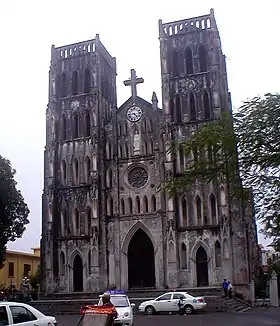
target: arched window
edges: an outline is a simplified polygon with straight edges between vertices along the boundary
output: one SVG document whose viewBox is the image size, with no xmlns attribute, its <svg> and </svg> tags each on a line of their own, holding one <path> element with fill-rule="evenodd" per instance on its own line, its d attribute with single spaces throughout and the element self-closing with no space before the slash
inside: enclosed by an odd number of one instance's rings
<svg viewBox="0 0 280 326">
<path fill-rule="evenodd" d="M 177 94 L 175 99 L 176 115 L 176 120 L 178 123 L 182 122 L 182 116 L 181 105 L 181 101 L 179 95 Z"/>
<path fill-rule="evenodd" d="M 183 198 L 182 203 L 182 218 L 183 226 L 186 226 L 187 224 L 187 202 L 185 198 Z"/>
<path fill-rule="evenodd" d="M 74 139 L 79 137 L 79 121 L 77 113 L 75 112 L 73 115 L 73 137 Z"/>
<path fill-rule="evenodd" d="M 61 222 L 61 235 L 64 237 L 66 237 L 68 233 L 68 219 L 67 212 L 65 209 L 62 211 Z"/>
<path fill-rule="evenodd" d="M 181 246 L 181 268 L 182 270 L 186 270 L 187 268 L 187 252 L 185 243 L 182 243 Z"/>
<path fill-rule="evenodd" d="M 153 141 L 150 141 L 150 146 L 149 153 L 152 154 L 154 153 L 154 150 Z"/>
<path fill-rule="evenodd" d="M 109 197 L 108 200 L 108 207 L 109 205 L 108 210 L 109 216 L 113 216 L 114 214 L 114 203 L 112 197 Z"/>
<path fill-rule="evenodd" d="M 216 267 L 221 267 L 221 246 L 219 241 L 217 240 L 215 243 L 215 263 Z"/>
<path fill-rule="evenodd" d="M 149 132 L 152 132 L 153 126 L 152 128 L 153 123 L 151 118 L 149 118 L 148 129 Z"/>
<path fill-rule="evenodd" d="M 136 198 L 136 212 L 139 213 L 141 212 L 140 201 L 139 197 L 137 195 Z"/>
<path fill-rule="evenodd" d="M 62 172 L 61 170 L 62 174 L 62 184 L 65 185 L 67 184 L 67 166 L 65 160 L 63 160 L 62 163 Z"/>
<path fill-rule="evenodd" d="M 89 69 L 87 67 L 84 71 L 84 93 L 90 93 L 91 82 L 91 78 Z"/>
<path fill-rule="evenodd" d="M 173 60 L 173 75 L 174 77 L 179 76 L 179 55 L 177 51 L 175 49 L 173 52 L 172 62 Z"/>
<path fill-rule="evenodd" d="M 75 158 L 73 162 L 73 181 L 76 186 L 79 182 L 79 164 L 77 159 Z"/>
<path fill-rule="evenodd" d="M 128 143 L 125 144 L 126 152 L 126 157 L 129 157 L 129 148 Z"/>
<path fill-rule="evenodd" d="M 210 111 L 210 106 L 209 97 L 207 92 L 204 92 L 203 98 L 204 114 L 204 118 L 206 119 L 210 119 L 211 116 Z"/>
<path fill-rule="evenodd" d="M 88 255 L 88 274 L 91 274 L 91 250 L 89 250 Z"/>
<path fill-rule="evenodd" d="M 62 73 L 60 80 L 61 80 L 60 91 L 60 97 L 62 98 L 67 96 L 67 78 L 66 73 Z"/>
<path fill-rule="evenodd" d="M 67 138 L 67 124 L 65 115 L 63 113 L 62 120 L 62 128 L 61 126 L 62 130 L 62 134 L 61 137 L 62 135 L 62 139 L 64 142 Z"/>
<path fill-rule="evenodd" d="M 199 48 L 199 60 L 200 72 L 206 72 L 207 70 L 207 54 L 204 46 L 202 44 Z"/>
<path fill-rule="evenodd" d="M 193 61 L 192 50 L 190 48 L 186 48 L 185 53 L 185 59 L 186 69 L 186 73 L 187 75 L 192 74 L 193 74 Z"/>
<path fill-rule="evenodd" d="M 143 199 L 143 212 L 146 213 L 148 212 L 148 200 L 146 196 L 144 196 Z"/>
<path fill-rule="evenodd" d="M 61 252 L 60 255 L 60 275 L 65 275 L 65 256 L 63 252 Z"/>
<path fill-rule="evenodd" d="M 124 215 L 125 215 L 125 203 L 124 199 L 121 199 L 121 214 Z"/>
<path fill-rule="evenodd" d="M 91 173 L 91 162 L 88 156 L 87 156 L 85 160 L 85 181 L 88 183 L 90 183 Z"/>
<path fill-rule="evenodd" d="M 77 208 L 75 208 L 74 211 L 74 226 L 75 230 L 74 228 L 74 233 L 76 236 L 80 235 L 80 219 L 79 212 Z"/>
<path fill-rule="evenodd" d="M 185 154 L 183 146 L 180 143 L 179 150 L 179 155 L 180 171 L 181 173 L 184 172 L 185 164 Z"/>
<path fill-rule="evenodd" d="M 87 231 L 88 235 L 91 235 L 91 210 L 89 206 L 87 209 Z"/>
<path fill-rule="evenodd" d="M 111 189 L 113 182 L 113 173 L 111 169 L 109 169 L 108 174 L 108 187 L 110 187 Z"/>
<path fill-rule="evenodd" d="M 91 125 L 90 116 L 89 112 L 86 112 L 85 117 L 85 136 L 88 137 L 90 136 L 91 132 Z"/>
<path fill-rule="evenodd" d="M 211 214 L 212 224 L 217 224 L 217 213 L 216 200 L 214 195 L 212 193 L 209 198 L 210 210 Z"/>
<path fill-rule="evenodd" d="M 147 155 L 148 153 L 148 146 L 147 142 L 144 142 L 144 155 Z"/>
<path fill-rule="evenodd" d="M 142 131 L 145 132 L 147 131 L 147 122 L 145 118 L 143 118 L 142 123 Z"/>
<path fill-rule="evenodd" d="M 198 227 L 202 226 L 202 204 L 201 200 L 199 196 L 197 196 L 195 200 L 196 209 L 197 225 Z"/>
<path fill-rule="evenodd" d="M 153 195 L 152 194 L 151 201 L 151 208 L 152 212 L 156 212 L 157 208 L 156 205 L 157 207 L 156 202 L 156 197 Z"/>
<path fill-rule="evenodd" d="M 132 199 L 130 198 L 128 198 L 128 214 L 132 214 L 133 212 L 133 206 Z"/>
<path fill-rule="evenodd" d="M 196 121 L 197 117 L 196 116 L 196 112 L 195 99 L 193 93 L 190 93 L 190 97 L 189 101 L 190 105 L 190 120 L 192 121 Z"/>
<path fill-rule="evenodd" d="M 72 95 L 77 95 L 78 93 L 78 74 L 77 70 L 74 70 L 72 73 Z"/>
</svg>

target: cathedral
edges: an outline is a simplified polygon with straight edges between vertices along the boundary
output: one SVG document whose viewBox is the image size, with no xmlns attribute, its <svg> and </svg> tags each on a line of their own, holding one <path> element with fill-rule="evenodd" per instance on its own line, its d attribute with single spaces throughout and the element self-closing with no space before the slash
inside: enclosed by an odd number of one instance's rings
<svg viewBox="0 0 280 326">
<path fill-rule="evenodd" d="M 256 254 L 257 235 L 252 202 L 247 200 L 245 207 L 240 200 L 229 200 L 227 185 L 223 182 L 194 185 L 192 190 L 179 197 L 172 198 L 163 190 L 158 190 L 161 183 L 180 174 L 189 163 L 189 158 L 180 152 L 175 154 L 168 150 L 172 141 L 186 139 L 199 124 L 217 119 L 222 112 L 231 112 L 231 101 L 228 89 L 226 66 L 213 9 L 209 14 L 168 23 L 159 22 L 159 33 L 162 91 L 162 105 L 158 102 L 157 95 L 153 92 L 151 102 L 137 96 L 137 85 L 145 81 L 132 69 L 124 85 L 131 88 L 131 96 L 121 106 L 117 107 L 116 78 L 116 59 L 110 55 L 97 34 L 95 39 L 59 47 L 52 46 L 49 76 L 49 101 L 46 113 L 46 143 L 44 155 L 44 189 L 43 194 L 41 255 L 42 289 L 45 293 L 62 292 L 98 292 L 110 288 L 128 290 L 148 288 L 165 289 L 219 286 L 224 278 L 230 279 L 236 288 L 246 288 L 252 279 Z"/>
</svg>

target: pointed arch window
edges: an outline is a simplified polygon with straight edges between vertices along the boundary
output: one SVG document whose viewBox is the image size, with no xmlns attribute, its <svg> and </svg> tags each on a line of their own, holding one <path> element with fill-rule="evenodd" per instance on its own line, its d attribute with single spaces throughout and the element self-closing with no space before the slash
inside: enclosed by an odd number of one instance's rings
<svg viewBox="0 0 280 326">
<path fill-rule="evenodd" d="M 180 170 L 181 174 L 184 170 L 185 164 L 185 154 L 184 149 L 182 144 L 180 144 L 179 149 L 179 156 Z"/>
<path fill-rule="evenodd" d="M 88 184 L 90 182 L 91 174 L 91 162 L 88 156 L 87 156 L 85 160 L 85 180 Z"/>
<path fill-rule="evenodd" d="M 91 77 L 90 72 L 88 68 L 87 67 L 84 71 L 84 93 L 90 93 L 91 79 Z"/>
<path fill-rule="evenodd" d="M 75 208 L 74 211 L 74 222 L 73 220 L 74 228 L 75 228 L 74 233 L 76 236 L 80 235 L 80 219 L 79 212 L 77 208 Z"/>
<path fill-rule="evenodd" d="M 67 124 L 65 115 L 63 113 L 62 120 L 62 139 L 64 142 L 67 138 Z"/>
<path fill-rule="evenodd" d="M 221 246 L 219 241 L 217 240 L 215 243 L 215 263 L 216 267 L 221 267 L 222 263 L 221 262 Z"/>
<path fill-rule="evenodd" d="M 125 122 L 124 126 L 124 130 L 126 137 L 128 134 L 128 126 L 127 122 Z"/>
<path fill-rule="evenodd" d="M 200 72 L 206 72 L 207 70 L 207 54 L 204 46 L 202 44 L 199 48 L 199 60 Z"/>
<path fill-rule="evenodd" d="M 143 212 L 146 213 L 148 212 L 148 200 L 146 196 L 144 196 L 143 199 Z"/>
<path fill-rule="evenodd" d="M 201 199 L 198 195 L 195 200 L 196 209 L 197 225 L 198 227 L 202 226 L 202 204 Z"/>
<path fill-rule="evenodd" d="M 89 112 L 86 112 L 85 119 L 85 136 L 88 137 L 90 136 L 91 132 L 90 133 L 91 129 L 91 125 L 90 116 Z"/>
<path fill-rule="evenodd" d="M 74 70 L 72 73 L 72 95 L 77 95 L 78 93 L 78 74 L 77 70 Z"/>
<path fill-rule="evenodd" d="M 143 118 L 142 123 L 142 131 L 145 132 L 147 131 L 147 123 L 146 118 Z"/>
<path fill-rule="evenodd" d="M 216 199 L 214 195 L 212 193 L 209 198 L 210 206 L 210 210 L 211 214 L 212 224 L 217 224 L 217 212 Z"/>
<path fill-rule="evenodd" d="M 186 73 L 187 75 L 192 74 L 193 74 L 193 61 L 192 50 L 190 48 L 186 48 L 185 53 L 185 59 L 186 69 Z"/>
<path fill-rule="evenodd" d="M 64 209 L 62 213 L 61 220 L 61 233 L 63 237 L 66 237 L 68 233 L 68 224 L 67 211 Z"/>
<path fill-rule="evenodd" d="M 208 94 L 205 90 L 203 97 L 203 101 L 204 113 L 204 118 L 206 119 L 210 119 L 211 115 L 210 112 L 210 103 Z"/>
<path fill-rule="evenodd" d="M 147 155 L 148 153 L 148 146 L 147 142 L 144 142 L 144 155 Z"/>
<path fill-rule="evenodd" d="M 130 198 L 128 198 L 128 214 L 132 214 L 133 212 L 133 206 L 132 199 Z"/>
<path fill-rule="evenodd" d="M 185 198 L 183 198 L 182 203 L 182 218 L 183 226 L 187 226 L 187 202 Z"/>
<path fill-rule="evenodd" d="M 65 265 L 66 267 L 65 262 L 65 256 L 63 252 L 61 252 L 60 255 L 60 275 L 65 275 Z"/>
<path fill-rule="evenodd" d="M 140 200 L 138 196 L 136 196 L 136 212 L 139 213 L 141 212 Z"/>
<path fill-rule="evenodd" d="M 127 142 L 125 145 L 126 153 L 126 157 L 129 157 L 129 147 Z"/>
<path fill-rule="evenodd" d="M 76 186 L 79 182 L 79 164 L 77 159 L 75 158 L 73 162 L 73 181 Z"/>
<path fill-rule="evenodd" d="M 77 113 L 75 112 L 73 115 L 73 137 L 74 139 L 79 137 L 79 121 Z"/>
<path fill-rule="evenodd" d="M 186 270 L 187 268 L 187 251 L 185 243 L 182 243 L 181 246 L 181 270 Z"/>
<path fill-rule="evenodd" d="M 151 118 L 149 118 L 148 125 L 148 131 L 151 132 L 152 132 L 153 127 L 152 129 L 152 127 L 153 123 Z"/>
<path fill-rule="evenodd" d="M 60 97 L 62 98 L 67 96 L 67 77 L 65 72 L 63 72 L 60 79 L 61 81 L 60 93 Z"/>
<path fill-rule="evenodd" d="M 150 152 L 149 150 L 150 154 L 152 154 L 154 153 L 154 150 L 153 141 L 150 141 Z"/>
<path fill-rule="evenodd" d="M 65 185 L 67 184 L 67 166 L 65 160 L 63 160 L 62 163 L 62 184 Z"/>
<path fill-rule="evenodd" d="M 109 205 L 108 210 L 109 216 L 111 216 L 111 218 L 114 214 L 114 202 L 112 197 L 109 197 L 108 200 L 108 207 Z"/>
<path fill-rule="evenodd" d="M 173 70 L 173 76 L 175 77 L 179 76 L 179 56 L 178 51 L 174 50 L 173 53 L 172 60 L 173 68 L 172 66 Z"/>
<path fill-rule="evenodd" d="M 152 212 L 156 212 L 157 208 L 156 205 L 157 207 L 156 202 L 156 197 L 153 195 L 152 194 L 151 201 L 151 206 Z"/>
<path fill-rule="evenodd" d="M 193 93 L 190 93 L 190 97 L 189 101 L 190 105 L 190 120 L 192 121 L 196 121 L 197 117 L 196 116 L 196 112 L 195 99 Z"/>
<path fill-rule="evenodd" d="M 109 188 L 111 188 L 113 183 L 113 173 L 111 169 L 109 169 L 108 172 L 108 183 L 107 184 Z"/>
<path fill-rule="evenodd" d="M 121 200 L 121 214 L 124 215 L 125 215 L 125 202 L 123 198 Z"/>
<path fill-rule="evenodd" d="M 177 94 L 175 98 L 176 115 L 176 120 L 178 123 L 182 122 L 182 117 L 181 102 L 179 95 Z"/>
<path fill-rule="evenodd" d="M 91 233 L 91 209 L 89 206 L 87 209 L 87 234 L 90 235 Z"/>
</svg>

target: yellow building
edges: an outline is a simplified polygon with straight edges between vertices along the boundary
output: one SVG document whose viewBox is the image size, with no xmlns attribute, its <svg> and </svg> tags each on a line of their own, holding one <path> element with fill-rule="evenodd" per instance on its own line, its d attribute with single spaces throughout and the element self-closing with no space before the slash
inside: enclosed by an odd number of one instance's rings
<svg viewBox="0 0 280 326">
<path fill-rule="evenodd" d="M 4 266 L 0 271 L 0 287 L 6 287 L 12 284 L 19 288 L 23 277 L 29 277 L 35 274 L 40 263 L 40 248 L 32 248 L 33 253 L 29 253 L 10 250 L 6 251 Z"/>
</svg>

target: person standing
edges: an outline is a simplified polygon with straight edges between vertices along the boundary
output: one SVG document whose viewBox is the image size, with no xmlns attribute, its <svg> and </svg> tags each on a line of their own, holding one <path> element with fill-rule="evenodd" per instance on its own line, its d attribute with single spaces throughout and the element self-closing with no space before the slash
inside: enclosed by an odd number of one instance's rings
<svg viewBox="0 0 280 326">
<path fill-rule="evenodd" d="M 229 299 L 232 299 L 232 288 L 233 290 L 231 282 L 229 280 L 228 282 L 228 289 L 227 290 Z"/>
<path fill-rule="evenodd" d="M 185 297 L 181 296 L 178 302 L 179 311 L 179 315 L 184 315 L 184 298 Z"/>
<path fill-rule="evenodd" d="M 112 326 L 114 322 L 114 321 L 118 316 L 118 315 L 117 311 L 115 307 L 111 301 L 111 299 L 110 294 L 105 292 L 102 296 L 102 306 L 111 307 L 113 311 L 113 312 L 110 317 L 109 324 L 109 326 Z"/>
<path fill-rule="evenodd" d="M 225 278 L 222 285 L 224 293 L 224 297 L 227 298 L 228 296 L 228 282 Z"/>
</svg>

